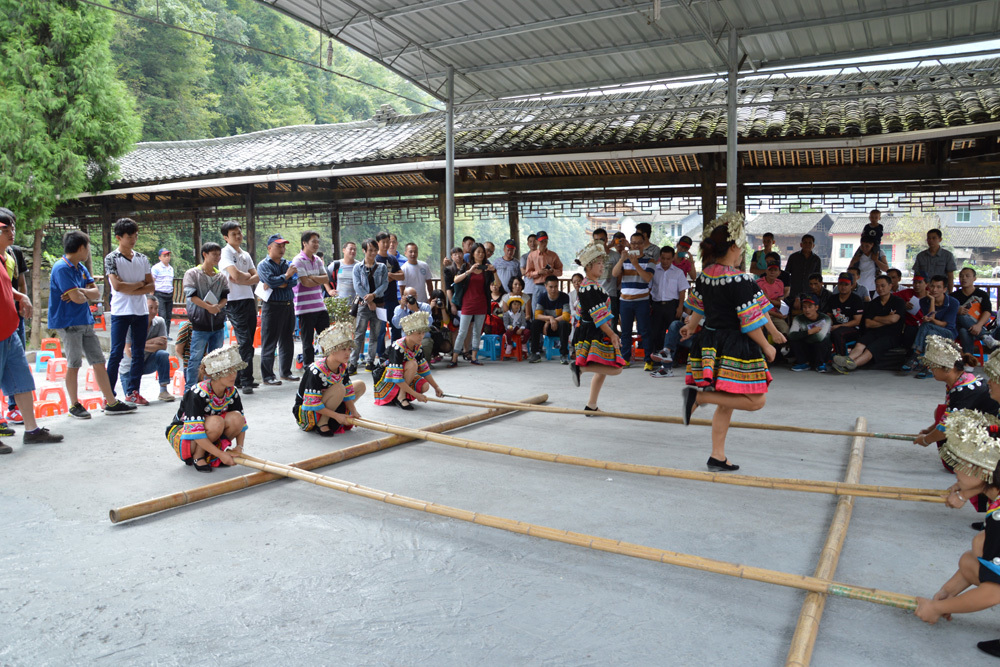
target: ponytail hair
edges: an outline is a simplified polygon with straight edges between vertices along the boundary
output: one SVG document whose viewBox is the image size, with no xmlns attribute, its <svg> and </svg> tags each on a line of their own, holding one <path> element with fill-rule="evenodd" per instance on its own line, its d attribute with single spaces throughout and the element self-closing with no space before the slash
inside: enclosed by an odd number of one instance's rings
<svg viewBox="0 0 1000 667">
<path fill-rule="evenodd" d="M 733 240 L 729 238 L 729 232 L 727 224 L 720 224 L 714 228 L 710 234 L 701 241 L 699 248 L 699 252 L 703 266 L 708 266 L 709 264 L 716 263 L 726 256 L 729 250 L 734 244 Z"/>
</svg>

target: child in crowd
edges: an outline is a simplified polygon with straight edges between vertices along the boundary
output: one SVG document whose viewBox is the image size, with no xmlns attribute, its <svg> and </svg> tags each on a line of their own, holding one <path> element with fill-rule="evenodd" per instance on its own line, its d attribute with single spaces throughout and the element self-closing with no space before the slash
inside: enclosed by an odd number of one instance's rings
<svg viewBox="0 0 1000 667">
<path fill-rule="evenodd" d="M 506 354 L 511 354 L 513 350 L 515 339 L 520 338 L 523 350 L 527 344 L 530 334 L 524 312 L 524 300 L 520 297 L 512 297 L 507 302 L 507 311 L 503 316 L 503 321 L 505 329 L 503 342 L 505 346 L 505 350 Z"/>
<path fill-rule="evenodd" d="M 583 275 L 575 272 L 571 278 L 572 289 L 569 293 L 569 307 L 571 315 L 571 322 L 572 330 L 575 330 L 577 325 L 577 319 L 575 314 L 578 310 L 577 305 L 579 301 L 579 288 L 583 280 Z"/>
<path fill-rule="evenodd" d="M 819 312 L 820 298 L 811 292 L 800 295 L 799 300 L 802 310 L 802 314 L 795 316 L 787 336 L 787 338 L 795 358 L 795 364 L 791 370 L 798 372 L 807 370 L 811 367 L 821 373 L 827 372 L 826 363 L 831 353 L 831 345 L 829 337 L 832 324 L 830 316 Z"/>
<path fill-rule="evenodd" d="M 205 354 L 200 365 L 207 379 L 193 385 L 186 390 L 174 419 L 166 429 L 166 438 L 180 459 L 200 472 L 211 472 L 215 466 L 235 464 L 231 455 L 241 453 L 247 428 L 241 398 L 235 386 L 237 372 L 246 367 L 234 345 L 228 345 Z"/>
<path fill-rule="evenodd" d="M 171 265 L 172 253 L 166 248 L 161 248 L 158 254 L 159 262 L 152 266 L 150 272 L 154 280 L 154 295 L 157 301 L 160 314 L 164 319 L 168 338 L 169 336 L 172 316 L 174 288 L 173 284 L 174 276 L 174 270 Z"/>
<path fill-rule="evenodd" d="M 930 624 L 935 624 L 942 616 L 950 622 L 952 613 L 969 613 L 990 608 L 1000 603 L 1000 512 L 1000 444 L 996 439 L 1000 431 L 1000 419 L 971 410 L 960 410 L 949 416 L 948 441 L 940 448 L 940 455 L 946 466 L 954 468 L 958 482 L 952 493 L 961 502 L 982 493 L 990 500 L 983 530 L 972 540 L 972 548 L 960 557 L 958 569 L 931 599 L 918 597 L 915 616 Z M 984 652 L 1000 658 L 1000 639 L 978 642 L 977 647 Z"/>
<path fill-rule="evenodd" d="M 869 214 L 869 221 L 864 227 L 861 233 L 860 242 L 872 242 L 875 255 L 876 257 L 881 250 L 880 246 L 884 231 L 883 226 L 880 222 L 881 212 L 877 209 L 872 209 Z M 860 251 L 860 247 L 859 250 L 855 255 L 855 259 Z"/>
<path fill-rule="evenodd" d="M 427 402 L 426 392 L 432 387 L 439 398 L 444 396 L 444 392 L 437 384 L 431 374 L 431 370 L 421 350 L 421 344 L 425 333 L 430 330 L 430 318 L 427 312 L 416 312 L 399 320 L 403 337 L 393 342 L 387 350 L 387 363 L 376 367 L 373 372 L 375 399 L 375 405 L 396 405 L 405 410 L 413 410 L 412 400 Z"/>
<path fill-rule="evenodd" d="M 491 293 L 490 310 L 485 319 L 483 330 L 483 334 L 496 335 L 503 335 L 505 331 L 503 319 L 502 302 L 502 298 L 504 294 L 500 281 L 494 280 L 491 284 Z"/>
<path fill-rule="evenodd" d="M 786 295 L 786 286 L 779 277 L 781 273 L 780 258 L 776 253 L 771 253 L 766 260 L 767 265 L 764 276 L 757 280 L 757 285 L 771 304 L 774 310 L 771 319 L 776 329 L 783 334 L 787 334 L 789 330 L 789 325 L 783 318 L 788 312 L 788 306 L 785 302 Z"/>
<path fill-rule="evenodd" d="M 351 429 L 353 425 L 345 423 L 347 417 L 360 418 L 355 401 L 365 393 L 366 387 L 362 381 L 351 382 L 347 369 L 353 347 L 354 326 L 350 323 L 339 322 L 332 325 L 321 332 L 316 340 L 323 356 L 308 366 L 301 379 L 293 408 L 293 414 L 301 430 L 314 432 L 325 437 L 331 437 Z"/>
</svg>

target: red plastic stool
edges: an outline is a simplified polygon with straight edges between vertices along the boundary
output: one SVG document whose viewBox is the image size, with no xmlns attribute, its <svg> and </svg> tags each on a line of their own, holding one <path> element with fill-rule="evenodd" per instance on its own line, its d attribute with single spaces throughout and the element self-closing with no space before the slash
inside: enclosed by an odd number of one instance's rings
<svg viewBox="0 0 1000 667">
<path fill-rule="evenodd" d="M 50 387 L 42 389 L 39 393 L 39 400 L 43 403 L 56 403 L 60 409 L 60 415 L 68 412 L 67 398 L 63 387 Z"/>
<path fill-rule="evenodd" d="M 173 373 L 172 393 L 178 396 L 182 396 L 184 394 L 185 382 L 185 375 L 183 369 L 178 369 Z"/>
<path fill-rule="evenodd" d="M 68 361 L 64 358 L 47 359 L 46 380 L 49 381 L 57 381 L 65 378 L 66 376 L 68 365 Z"/>
<path fill-rule="evenodd" d="M 60 414 L 64 414 L 65 411 L 61 410 L 59 405 L 54 402 L 42 402 L 34 404 L 34 411 L 36 419 L 53 416 Z"/>
<path fill-rule="evenodd" d="M 90 391 L 100 391 L 100 388 L 96 380 L 94 373 L 93 367 L 89 367 L 87 371 L 85 381 L 85 390 Z"/>
<path fill-rule="evenodd" d="M 506 346 L 502 344 L 501 355 L 501 361 L 508 358 L 514 358 L 518 361 L 522 361 L 524 357 L 523 343 L 520 335 L 516 335 L 514 341 L 513 350 L 509 353 L 506 352 Z"/>
<path fill-rule="evenodd" d="M 50 350 L 54 352 L 56 357 L 63 357 L 60 338 L 42 338 L 40 350 Z"/>
<path fill-rule="evenodd" d="M 103 397 L 92 397 L 84 399 L 82 397 L 79 401 L 83 407 L 89 411 L 98 411 L 102 409 L 104 405 L 104 401 Z"/>
<path fill-rule="evenodd" d="M 172 377 L 173 373 L 180 368 L 180 360 L 174 356 L 170 356 L 169 359 L 170 369 L 170 373 Z"/>
</svg>

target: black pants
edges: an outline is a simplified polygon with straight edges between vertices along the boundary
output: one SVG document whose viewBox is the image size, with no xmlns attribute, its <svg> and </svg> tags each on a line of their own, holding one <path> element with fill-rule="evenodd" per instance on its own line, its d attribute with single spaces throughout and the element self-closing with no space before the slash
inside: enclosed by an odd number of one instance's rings
<svg viewBox="0 0 1000 667">
<path fill-rule="evenodd" d="M 303 367 L 306 368 L 313 363 L 315 357 L 314 344 L 314 334 L 321 332 L 330 326 L 329 315 L 325 308 L 323 311 L 319 311 L 304 313 L 298 316 L 300 339 L 302 343 L 302 355 Z"/>
<path fill-rule="evenodd" d="M 650 332 L 651 342 L 649 345 L 650 353 L 663 349 L 665 334 L 670 325 L 676 318 L 676 312 L 679 304 L 679 300 L 676 299 L 667 301 L 651 301 L 651 321 Z"/>
<path fill-rule="evenodd" d="M 254 352 L 253 341 L 256 328 L 256 303 L 254 298 L 226 302 L 227 315 L 235 334 L 241 360 L 246 363 L 247 367 L 237 373 L 236 385 L 239 389 L 253 384 L 253 366 Z"/>
<path fill-rule="evenodd" d="M 795 364 L 808 364 L 814 368 L 819 366 L 825 364 L 830 354 L 830 341 L 828 337 L 820 341 L 809 341 L 805 338 L 788 341 L 795 359 Z"/>
<path fill-rule="evenodd" d="M 831 331 L 831 339 L 836 353 L 840 355 L 846 355 L 847 351 L 846 344 L 850 342 L 858 340 L 860 333 L 857 327 L 841 327 Z"/>
<path fill-rule="evenodd" d="M 620 326 L 619 322 L 620 308 L 620 296 L 611 296 L 610 298 L 612 315 L 613 317 L 613 322 L 612 326 L 614 331 L 618 332 Z"/>
<path fill-rule="evenodd" d="M 265 381 L 275 379 L 273 368 L 276 347 L 279 347 L 279 372 L 282 377 L 290 376 L 294 347 L 294 309 L 291 301 L 277 302 L 268 301 L 262 305 L 261 330 L 262 345 L 261 358 L 261 369 L 262 377 Z"/>
<path fill-rule="evenodd" d="M 160 292 L 158 291 L 153 293 L 158 303 L 159 315 L 164 319 L 168 337 L 170 333 L 173 305 L 173 293 Z"/>
<path fill-rule="evenodd" d="M 531 322 L 531 349 L 533 353 L 538 354 L 542 353 L 541 339 L 545 322 L 536 319 Z M 560 341 L 560 349 L 561 355 L 568 355 L 568 339 L 570 331 L 570 323 L 561 319 L 557 321 L 557 330 Z"/>
</svg>

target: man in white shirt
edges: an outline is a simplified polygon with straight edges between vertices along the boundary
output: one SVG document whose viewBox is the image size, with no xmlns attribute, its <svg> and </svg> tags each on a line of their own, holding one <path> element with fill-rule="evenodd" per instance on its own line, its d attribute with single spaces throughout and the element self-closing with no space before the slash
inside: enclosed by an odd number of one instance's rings
<svg viewBox="0 0 1000 667">
<path fill-rule="evenodd" d="M 172 253 L 166 248 L 160 248 L 158 255 L 160 261 L 151 267 L 151 274 L 154 280 L 154 295 L 158 303 L 158 310 L 164 319 L 168 338 L 170 329 L 173 306 L 173 297 L 174 289 L 173 285 L 174 275 L 174 270 L 171 265 Z"/>
<path fill-rule="evenodd" d="M 225 273 L 228 280 L 229 291 L 226 309 L 228 318 L 236 337 L 240 356 L 246 367 L 237 373 L 236 386 L 243 394 L 252 394 L 255 387 L 259 386 L 253 379 L 254 340 L 257 324 L 257 313 L 254 289 L 259 282 L 254 262 L 250 254 L 241 248 L 243 234 L 240 226 L 237 222 L 230 220 L 222 224 L 220 231 L 226 243 L 222 249 L 218 268 Z"/>
<path fill-rule="evenodd" d="M 509 292 L 511 280 L 516 276 L 521 276 L 521 266 L 519 260 L 515 257 L 516 245 L 513 239 L 508 239 L 505 243 L 503 249 L 503 255 L 493 262 L 497 272 L 497 278 L 500 282 L 504 292 Z"/>
<path fill-rule="evenodd" d="M 119 367 L 124 356 L 126 336 L 130 331 L 132 344 L 137 347 L 145 347 L 148 322 L 147 295 L 151 295 L 155 288 L 150 265 L 146 256 L 134 250 L 138 235 L 138 224 L 130 218 L 120 218 L 114 225 L 113 231 L 118 242 L 118 247 L 104 258 L 105 284 L 111 288 L 111 328 L 110 332 L 111 346 L 107 367 L 110 387 L 113 393 L 118 379 Z M 138 388 L 142 375 L 142 365 L 136 364 L 130 368 L 129 386 Z M 126 403 L 132 397 L 126 396 Z"/>
<path fill-rule="evenodd" d="M 655 265 L 651 285 L 651 326 L 652 348 L 662 350 L 658 356 L 669 356 L 663 349 L 664 335 L 672 322 L 681 318 L 689 284 L 683 270 L 673 264 L 675 252 L 672 246 L 664 246 L 660 249 L 659 263 Z"/>
<path fill-rule="evenodd" d="M 333 288 L 333 296 L 347 300 L 351 304 L 357 296 L 353 284 L 353 269 L 356 262 L 356 242 L 348 241 L 342 246 L 342 259 L 332 261 L 328 266 L 327 270 L 331 277 Z"/>
<path fill-rule="evenodd" d="M 400 282 L 401 288 L 412 287 L 416 292 L 417 301 L 426 304 L 429 300 L 428 295 L 433 290 L 432 273 L 427 263 L 418 259 L 418 246 L 412 242 L 405 245 L 405 253 L 406 261 L 400 265 L 405 278 Z"/>
</svg>

